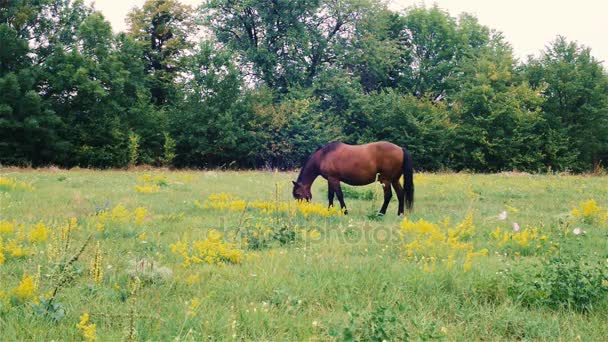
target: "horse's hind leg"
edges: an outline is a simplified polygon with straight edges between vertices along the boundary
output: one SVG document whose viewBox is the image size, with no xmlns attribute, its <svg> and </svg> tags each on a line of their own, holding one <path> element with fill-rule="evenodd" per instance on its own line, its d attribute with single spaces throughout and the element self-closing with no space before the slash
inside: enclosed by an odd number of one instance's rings
<svg viewBox="0 0 608 342">
<path fill-rule="evenodd" d="M 342 210 L 344 214 L 348 214 L 344 200 L 343 193 L 341 189 L 340 182 L 340 180 L 336 178 L 328 178 L 328 180 L 330 191 L 333 189 L 340 203 L 341 209 Z"/>
<path fill-rule="evenodd" d="M 334 203 L 334 196 L 335 192 L 333 188 L 331 183 L 328 180 L 328 207 L 333 207 Z"/>
<path fill-rule="evenodd" d="M 392 185 L 395 190 L 398 200 L 399 204 L 398 205 L 398 215 L 400 215 L 404 213 L 404 190 L 402 186 L 399 182 L 399 179 L 398 179 L 392 183 Z"/>
<path fill-rule="evenodd" d="M 392 197 L 392 192 L 390 183 L 388 181 L 384 181 L 380 184 L 382 184 L 384 192 L 384 202 L 380 210 L 379 214 L 381 215 L 385 215 L 388 206 Z"/>
</svg>

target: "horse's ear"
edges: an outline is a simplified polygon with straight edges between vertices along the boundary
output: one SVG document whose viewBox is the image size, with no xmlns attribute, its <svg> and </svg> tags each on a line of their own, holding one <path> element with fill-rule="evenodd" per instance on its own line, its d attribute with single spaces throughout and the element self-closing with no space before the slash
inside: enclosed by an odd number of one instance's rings
<svg viewBox="0 0 608 342">
<path fill-rule="evenodd" d="M 292 181 L 292 182 L 294 186 L 299 185 L 296 181 Z"/>
</svg>

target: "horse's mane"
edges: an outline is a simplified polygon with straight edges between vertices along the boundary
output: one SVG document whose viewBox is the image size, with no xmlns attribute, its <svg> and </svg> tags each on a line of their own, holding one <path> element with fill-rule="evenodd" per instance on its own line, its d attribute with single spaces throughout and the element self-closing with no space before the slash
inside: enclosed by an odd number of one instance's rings
<svg viewBox="0 0 608 342">
<path fill-rule="evenodd" d="M 318 151 L 321 151 L 321 157 L 322 157 L 336 149 L 342 143 L 337 141 L 333 141 L 323 146 L 318 147 L 307 159 L 304 163 L 302 168 L 301 169 L 296 182 L 300 182 L 302 179 L 303 173 L 309 163 L 313 158 Z"/>
<path fill-rule="evenodd" d="M 342 144 L 343 143 L 338 141 L 335 141 L 331 142 L 322 147 L 318 148 L 317 151 L 320 149 L 322 150 L 322 154 L 325 155 L 335 150 L 338 146 Z"/>
</svg>

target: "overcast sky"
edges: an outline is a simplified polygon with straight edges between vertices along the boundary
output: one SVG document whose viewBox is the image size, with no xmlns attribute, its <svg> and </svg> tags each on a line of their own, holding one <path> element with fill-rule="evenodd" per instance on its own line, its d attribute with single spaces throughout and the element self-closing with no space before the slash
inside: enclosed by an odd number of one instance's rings
<svg viewBox="0 0 608 342">
<path fill-rule="evenodd" d="M 513 47 L 516 57 L 523 59 L 530 54 L 536 54 L 558 35 L 563 35 L 569 40 L 573 40 L 592 49 L 592 54 L 599 60 L 604 62 L 604 67 L 608 65 L 608 0 L 509 0 L 429 0 L 425 1 L 401 0 L 390 0 L 389 7 L 394 10 L 400 10 L 413 5 L 422 5 L 431 6 L 435 4 L 455 16 L 463 12 L 467 12 L 475 15 L 481 24 L 502 32 L 507 40 Z M 88 4 L 94 2 L 96 8 L 102 12 L 111 23 L 115 31 L 126 30 L 125 20 L 126 15 L 132 7 L 142 5 L 145 0 L 100 0 L 94 1 L 88 0 Z M 201 0 L 181 0 L 181 2 L 195 6 L 201 3 Z"/>
</svg>

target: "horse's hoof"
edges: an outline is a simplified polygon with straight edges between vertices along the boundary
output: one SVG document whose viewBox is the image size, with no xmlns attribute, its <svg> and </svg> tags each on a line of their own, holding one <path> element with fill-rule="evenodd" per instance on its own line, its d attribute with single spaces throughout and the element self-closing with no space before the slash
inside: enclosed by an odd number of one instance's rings
<svg viewBox="0 0 608 342">
<path fill-rule="evenodd" d="M 384 216 L 385 214 L 381 212 L 377 213 L 377 216 Z"/>
</svg>

